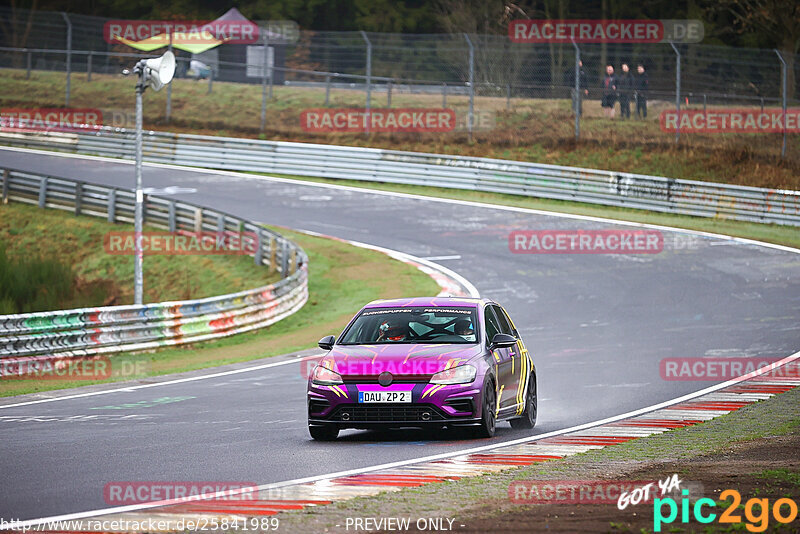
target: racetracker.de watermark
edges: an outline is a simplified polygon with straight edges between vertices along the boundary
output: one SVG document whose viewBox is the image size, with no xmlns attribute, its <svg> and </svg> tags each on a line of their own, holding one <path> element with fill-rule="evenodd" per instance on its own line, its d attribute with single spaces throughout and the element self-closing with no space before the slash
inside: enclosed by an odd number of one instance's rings
<svg viewBox="0 0 800 534">
<path fill-rule="evenodd" d="M 651 483 L 653 481 L 613 480 L 518 480 L 511 483 L 508 490 L 508 495 L 511 502 L 517 504 L 616 504 L 621 496 L 627 492 L 632 492 L 638 487 Z M 652 502 L 653 494 L 649 494 L 648 501 L 643 502 Z"/>
<path fill-rule="evenodd" d="M 0 359 L 0 379 L 74 381 L 90 381 L 112 379 L 129 379 L 146 376 L 149 368 L 149 363 L 145 361 L 112 358 L 104 356 L 78 357 L 34 357 L 6 358 Z"/>
<path fill-rule="evenodd" d="M 184 232 L 150 231 L 141 233 L 141 247 L 144 255 L 254 255 L 258 243 L 256 232 Z M 112 255 L 131 255 L 135 253 L 136 233 L 131 231 L 122 231 L 118 232 L 109 232 L 104 235 L 103 244 L 105 252 Z"/>
<path fill-rule="evenodd" d="M 634 230 L 611 229 L 607 230 L 516 230 L 511 232 L 508 237 L 508 245 L 511 252 L 517 254 L 656 254 L 662 252 L 664 245 L 664 239 L 661 231 L 640 229 Z"/>
<path fill-rule="evenodd" d="M 242 501 L 257 500 L 259 494 L 256 483 L 252 482 L 230 481 L 114 481 L 106 484 L 103 489 L 104 499 L 107 504 L 115 506 L 137 504 L 168 500 L 186 501 L 195 500 L 202 496 L 203 501 Z"/>
<path fill-rule="evenodd" d="M 103 29 L 103 39 L 110 44 L 147 42 L 152 45 L 161 44 L 165 46 L 170 44 L 177 45 L 217 44 L 221 41 L 228 44 L 251 44 L 259 42 L 259 26 L 249 20 L 226 20 L 208 21 L 188 20 L 184 21 L 176 20 L 110 20 L 105 23 Z"/>
<path fill-rule="evenodd" d="M 729 380 L 771 366 L 781 359 L 779 358 L 750 357 L 728 358 L 713 357 L 711 358 L 664 358 L 659 363 L 659 369 L 662 380 L 669 381 L 720 381 Z M 794 361 L 772 369 L 760 376 L 800 378 L 800 362 Z"/>
<path fill-rule="evenodd" d="M 341 108 L 339 109 L 311 109 L 303 111 L 300 116 L 301 128 L 307 132 L 430 132 L 450 132 L 456 130 L 457 120 L 454 109 L 440 108 L 403 108 L 391 109 Z"/>
<path fill-rule="evenodd" d="M 26 131 L 30 130 L 41 131 L 75 131 L 94 130 L 103 126 L 103 112 L 95 108 L 1 108 L 0 113 L 0 130 L 7 131 Z"/>
<path fill-rule="evenodd" d="M 742 108 L 719 108 L 705 111 L 701 110 L 663 111 L 659 117 L 659 123 L 662 131 L 671 133 L 678 129 L 683 133 L 781 133 L 785 131 L 791 133 L 800 133 L 800 108 L 787 108 L 785 115 L 781 108 L 750 109 Z"/>
<path fill-rule="evenodd" d="M 650 20 L 644 19 L 614 20 L 570 19 L 520 19 L 509 22 L 508 35 L 513 43 L 660 43 L 664 42 L 687 43 L 697 43 L 702 41 L 704 36 L 704 26 L 700 20 Z"/>
</svg>

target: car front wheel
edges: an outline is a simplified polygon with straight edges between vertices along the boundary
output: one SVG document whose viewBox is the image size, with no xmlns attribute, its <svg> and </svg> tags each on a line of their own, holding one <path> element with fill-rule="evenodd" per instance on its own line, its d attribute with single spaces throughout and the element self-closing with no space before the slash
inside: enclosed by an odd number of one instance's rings
<svg viewBox="0 0 800 534">
<path fill-rule="evenodd" d="M 484 384 L 484 390 L 482 395 L 483 403 L 481 420 L 477 433 L 479 437 L 490 438 L 494 436 L 496 428 L 496 393 L 494 384 L 490 379 Z"/>
</svg>

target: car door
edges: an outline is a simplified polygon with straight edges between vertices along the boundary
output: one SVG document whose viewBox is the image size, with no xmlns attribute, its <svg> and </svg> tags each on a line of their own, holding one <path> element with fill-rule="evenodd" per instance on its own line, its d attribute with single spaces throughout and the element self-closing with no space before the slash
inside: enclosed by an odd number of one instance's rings
<svg viewBox="0 0 800 534">
<path fill-rule="evenodd" d="M 505 403 L 500 405 L 503 407 L 518 406 L 520 414 L 524 406 L 524 392 L 528 371 L 528 362 L 523 360 L 526 356 L 524 352 L 524 348 L 518 334 L 506 312 L 501 306 L 497 305 L 492 306 L 498 321 L 502 333 L 508 334 L 518 339 L 517 345 L 509 349 L 507 349 L 510 363 L 510 369 L 507 377 L 506 390 L 509 396 L 501 401 Z"/>
<path fill-rule="evenodd" d="M 513 361 L 510 348 L 495 348 L 491 354 L 492 362 L 495 367 L 495 373 L 497 380 L 497 385 L 499 405 L 500 410 L 514 405 L 515 393 L 513 390 L 509 391 L 510 386 L 513 381 L 512 370 Z M 495 334 L 503 332 L 503 327 L 495 310 L 493 305 L 487 305 L 484 311 L 484 331 L 486 334 L 486 344 L 489 345 Z"/>
</svg>

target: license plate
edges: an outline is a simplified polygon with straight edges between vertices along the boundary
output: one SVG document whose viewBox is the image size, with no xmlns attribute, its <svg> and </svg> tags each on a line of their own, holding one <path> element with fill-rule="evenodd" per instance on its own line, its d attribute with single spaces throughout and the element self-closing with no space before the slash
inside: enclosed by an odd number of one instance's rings
<svg viewBox="0 0 800 534">
<path fill-rule="evenodd" d="M 411 391 L 394 392 L 389 391 L 378 391 L 374 392 L 359 392 L 359 403 L 411 403 Z"/>
</svg>

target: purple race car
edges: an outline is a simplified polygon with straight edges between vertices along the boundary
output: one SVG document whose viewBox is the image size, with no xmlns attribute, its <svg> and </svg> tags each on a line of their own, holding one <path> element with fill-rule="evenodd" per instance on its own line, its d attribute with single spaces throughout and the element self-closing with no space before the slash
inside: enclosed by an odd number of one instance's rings
<svg viewBox="0 0 800 534">
<path fill-rule="evenodd" d="M 328 352 L 315 368 L 308 381 L 308 420 L 311 437 L 320 440 L 335 440 L 341 428 L 415 427 L 438 426 L 473 426 L 481 437 L 493 437 L 497 420 L 509 420 L 512 427 L 529 429 L 535 425 L 537 413 L 536 373 L 533 362 L 514 324 L 500 305 L 488 299 L 446 298 L 411 298 L 373 302 L 364 307 L 350 322 L 338 340 L 331 335 L 320 340 L 319 346 Z"/>
</svg>

